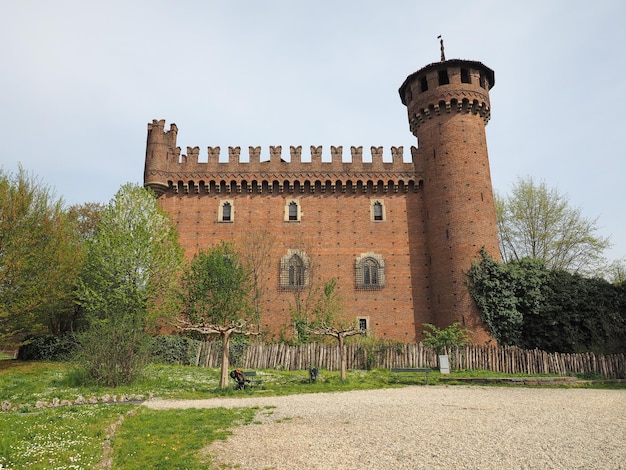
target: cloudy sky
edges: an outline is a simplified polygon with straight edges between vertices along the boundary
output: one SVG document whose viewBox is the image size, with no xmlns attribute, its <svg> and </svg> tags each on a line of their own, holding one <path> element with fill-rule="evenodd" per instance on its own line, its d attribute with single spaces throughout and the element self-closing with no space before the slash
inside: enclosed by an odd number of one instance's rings
<svg viewBox="0 0 626 470">
<path fill-rule="evenodd" d="M 531 176 L 568 195 L 573 206 L 580 207 L 586 217 L 597 218 L 602 235 L 611 237 L 614 246 L 607 254 L 612 259 L 626 257 L 626 222 L 622 181 L 626 176 L 626 116 L 620 98 L 626 95 L 626 3 L 622 0 L 527 0 L 523 2 L 488 0 L 431 2 L 415 0 L 219 1 L 105 0 L 3 0 L 0 4 L 0 139 L 3 143 L 0 165 L 5 172 L 14 172 L 20 164 L 70 204 L 109 201 L 119 187 L 126 182 L 142 183 L 147 123 L 160 118 L 179 125 L 178 146 L 199 146 L 204 156 L 208 146 L 260 146 L 266 156 L 270 145 L 303 145 L 322 145 L 327 155 L 331 145 L 391 147 L 415 145 L 397 90 L 408 74 L 440 58 L 438 35 L 444 36 L 446 57 L 481 61 L 496 72 L 496 84 L 491 93 L 492 115 L 487 131 L 493 186 L 504 195 L 518 177 Z"/>
</svg>

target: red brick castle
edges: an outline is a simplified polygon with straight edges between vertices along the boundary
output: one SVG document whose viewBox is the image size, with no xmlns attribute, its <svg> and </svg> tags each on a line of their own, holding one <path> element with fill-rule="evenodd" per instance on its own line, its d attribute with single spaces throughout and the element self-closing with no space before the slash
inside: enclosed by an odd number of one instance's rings
<svg viewBox="0 0 626 470">
<path fill-rule="evenodd" d="M 493 256 L 498 257 L 498 239 L 486 141 L 485 127 L 490 117 L 489 89 L 494 86 L 494 71 L 477 61 L 442 59 L 411 74 L 399 89 L 401 101 L 407 107 L 410 130 L 418 139 L 418 147 L 410 147 L 411 163 L 404 162 L 403 147 L 391 147 L 392 162 L 382 161 L 383 147 L 371 147 L 371 163 L 361 148 L 330 147 L 330 160 L 322 147 L 311 146 L 310 153 L 300 147 L 269 147 L 269 160 L 261 161 L 261 147 L 249 147 L 249 158 L 241 158 L 240 147 L 228 147 L 228 161 L 220 161 L 220 147 L 208 147 L 208 157 L 200 159 L 198 147 L 187 147 L 187 154 L 181 156 L 175 123 L 166 132 L 164 119 L 148 124 L 144 185 L 157 192 L 160 205 L 175 219 L 182 243 L 189 257 L 225 239 L 242 246 L 253 232 L 273 241 L 261 274 L 264 288 L 261 300 L 260 324 L 274 335 L 291 324 L 295 296 L 334 277 L 345 313 L 378 337 L 407 341 L 420 340 L 425 322 L 445 327 L 456 321 L 475 332 L 474 342 L 485 342 L 488 338 L 465 283 L 465 274 L 483 246 Z"/>
</svg>

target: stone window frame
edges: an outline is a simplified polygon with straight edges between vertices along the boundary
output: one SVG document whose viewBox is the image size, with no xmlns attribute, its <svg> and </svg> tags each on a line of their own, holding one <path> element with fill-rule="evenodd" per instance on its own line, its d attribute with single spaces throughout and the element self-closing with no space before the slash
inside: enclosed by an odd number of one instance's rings
<svg viewBox="0 0 626 470">
<path fill-rule="evenodd" d="M 290 198 L 286 200 L 284 210 L 284 221 L 287 222 L 292 222 L 292 223 L 301 221 L 302 214 L 300 200 L 299 198 Z M 296 212 L 295 219 L 291 219 L 290 208 L 293 205 L 295 205 L 297 210 Z"/>
<path fill-rule="evenodd" d="M 280 266 L 279 285 L 282 290 L 301 290 L 305 288 L 309 285 L 310 269 L 310 260 L 304 251 L 293 249 L 288 249 L 286 254 L 281 257 Z M 294 261 L 300 261 L 302 270 L 300 277 L 297 272 L 292 272 L 292 268 L 294 267 Z M 300 282 L 296 281 L 300 278 Z"/>
<path fill-rule="evenodd" d="M 218 212 L 218 223 L 233 223 L 235 219 L 234 201 L 231 199 L 224 199 L 226 200 L 221 200 L 219 205 Z M 229 220 L 224 220 L 224 206 L 229 204 L 230 208 L 230 216 Z"/>
<path fill-rule="evenodd" d="M 370 221 L 375 222 L 386 222 L 386 212 L 385 203 L 384 199 L 380 198 L 374 198 L 370 200 Z M 375 209 L 378 204 L 381 209 L 381 218 L 377 219 L 376 209 Z"/>
<path fill-rule="evenodd" d="M 368 290 L 379 290 L 385 288 L 385 264 L 382 255 L 372 252 L 362 253 L 357 259 L 356 257 L 355 266 L 355 281 L 357 289 Z M 371 283 L 371 273 L 369 278 L 369 282 L 366 283 L 366 274 L 373 264 L 376 268 L 376 281 Z"/>
<path fill-rule="evenodd" d="M 370 331 L 370 317 L 368 316 L 357 316 L 356 318 L 359 329 L 367 332 L 368 334 Z M 362 327 L 365 326 L 364 328 Z"/>
</svg>

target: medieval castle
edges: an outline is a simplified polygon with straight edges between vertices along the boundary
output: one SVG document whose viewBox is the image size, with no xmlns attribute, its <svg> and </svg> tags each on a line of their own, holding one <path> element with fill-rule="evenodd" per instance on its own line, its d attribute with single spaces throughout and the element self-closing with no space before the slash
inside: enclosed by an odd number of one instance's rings
<svg viewBox="0 0 626 470">
<path fill-rule="evenodd" d="M 288 162 L 281 146 L 271 146 L 269 161 L 260 161 L 261 147 L 249 147 L 249 161 L 240 161 L 240 147 L 228 148 L 228 161 L 219 161 L 220 147 L 208 147 L 208 161 L 200 161 L 199 147 L 187 147 L 187 154 L 180 156 L 175 123 L 166 132 L 164 119 L 148 124 L 144 185 L 156 191 L 159 203 L 177 223 L 181 242 L 189 257 L 224 240 L 246 245 L 264 256 L 264 268 L 258 271 L 263 285 L 259 320 L 263 328 L 275 335 L 292 322 L 294 299 L 312 286 L 321 286 L 332 277 L 337 279 L 336 289 L 342 300 L 343 312 L 377 337 L 412 342 L 422 338 L 423 322 L 445 327 L 456 321 L 475 332 L 475 343 L 489 339 L 465 283 L 465 274 L 483 246 L 494 258 L 499 256 L 497 230 L 485 131 L 490 115 L 489 91 L 495 82 L 493 70 L 477 61 L 446 59 L 432 63 L 409 75 L 399 89 L 400 99 L 407 108 L 410 131 L 417 137 L 418 145 L 410 148 L 411 163 L 404 162 L 402 147 L 391 147 L 392 162 L 382 161 L 383 147 L 371 147 L 371 162 L 363 159 L 363 147 L 350 147 L 351 162 L 343 161 L 343 147 L 330 147 L 331 161 L 322 160 L 323 147 L 310 146 L 310 159 L 302 147 L 290 147 Z"/>
</svg>

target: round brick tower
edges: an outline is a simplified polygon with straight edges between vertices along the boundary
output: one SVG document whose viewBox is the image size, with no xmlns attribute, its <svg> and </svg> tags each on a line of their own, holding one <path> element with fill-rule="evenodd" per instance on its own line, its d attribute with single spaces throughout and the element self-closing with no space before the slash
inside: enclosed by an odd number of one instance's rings
<svg viewBox="0 0 626 470">
<path fill-rule="evenodd" d="M 176 148 L 176 140 L 178 130 L 176 124 L 171 124 L 169 132 L 164 130 L 165 120 L 153 120 L 153 122 L 148 124 L 148 129 L 145 164 L 144 175 L 144 186 L 152 188 L 158 196 L 162 194 L 168 189 L 168 172 L 170 163 L 174 166 L 179 162 L 177 156 L 172 154 L 172 149 Z"/>
<path fill-rule="evenodd" d="M 466 273 L 483 246 L 492 257 L 499 258 L 497 228 L 486 141 L 485 127 L 490 117 L 489 89 L 495 84 L 494 71 L 479 62 L 455 59 L 444 60 L 442 50 L 442 61 L 430 64 L 407 77 L 399 90 L 402 103 L 407 106 L 410 130 L 418 139 L 416 170 L 423 173 L 423 194 L 425 206 L 424 221 L 428 252 L 430 307 L 433 323 L 440 327 L 446 327 L 455 322 L 476 332 L 473 341 L 479 343 L 487 341 L 489 336 L 480 320 L 479 312 L 466 286 Z"/>
</svg>

